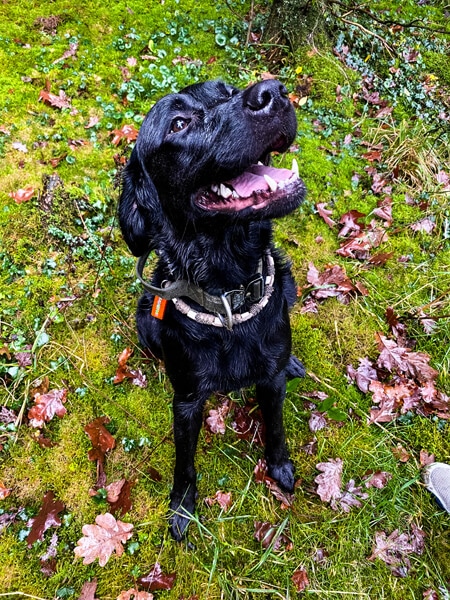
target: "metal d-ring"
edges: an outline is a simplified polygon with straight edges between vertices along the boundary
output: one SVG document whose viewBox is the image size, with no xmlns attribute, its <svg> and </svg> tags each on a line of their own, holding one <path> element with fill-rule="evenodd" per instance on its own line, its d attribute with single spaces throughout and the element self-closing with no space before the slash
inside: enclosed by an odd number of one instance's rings
<svg viewBox="0 0 450 600">
<path fill-rule="evenodd" d="M 227 297 L 226 294 L 222 294 L 220 297 L 222 301 L 225 311 L 225 320 L 221 314 L 219 318 L 222 318 L 227 329 L 231 331 L 233 326 L 233 317 L 230 305 Z"/>
</svg>

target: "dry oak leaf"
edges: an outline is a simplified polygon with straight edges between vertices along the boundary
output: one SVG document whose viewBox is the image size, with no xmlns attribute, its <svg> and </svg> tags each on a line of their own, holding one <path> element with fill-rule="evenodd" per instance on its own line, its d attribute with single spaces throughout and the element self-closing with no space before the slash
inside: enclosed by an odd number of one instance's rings
<svg viewBox="0 0 450 600">
<path fill-rule="evenodd" d="M 332 228 L 336 224 L 335 221 L 329 216 L 332 214 L 332 210 L 327 209 L 326 207 L 326 203 L 317 203 L 316 206 L 317 211 L 320 216 L 321 216 L 328 226 Z"/>
<path fill-rule="evenodd" d="M 274 525 L 268 522 L 255 521 L 254 524 L 255 531 L 254 532 L 254 537 L 261 542 L 262 547 L 265 549 L 272 545 L 273 550 L 278 550 L 284 546 L 286 550 L 290 551 L 293 547 L 293 542 L 284 532 L 285 527 L 277 525 Z"/>
<path fill-rule="evenodd" d="M 74 42 L 69 44 L 69 50 L 66 50 L 62 56 L 54 61 L 53 62 L 52 64 L 58 64 L 59 62 L 63 62 L 68 58 L 73 57 L 76 55 L 78 48 L 79 44 L 78 42 Z"/>
<path fill-rule="evenodd" d="M 417 526 L 413 524 L 411 534 L 404 533 L 400 533 L 397 529 L 387 537 L 385 532 L 375 532 L 375 543 L 372 550 L 372 553 L 368 560 L 372 561 L 378 558 L 390 567 L 393 574 L 399 576 L 405 576 L 410 568 L 409 554 L 422 554 L 424 549 L 425 533 Z"/>
<path fill-rule="evenodd" d="M 71 108 L 71 102 L 70 98 L 68 98 L 63 90 L 59 90 L 59 95 L 56 95 L 46 90 L 41 90 L 39 96 L 39 100 L 41 100 L 46 104 L 60 109 L 67 108 Z"/>
<path fill-rule="evenodd" d="M 414 393 L 416 387 L 413 382 L 400 383 L 392 385 L 382 383 L 378 381 L 372 380 L 369 385 L 369 389 L 373 394 L 373 402 L 379 405 L 377 408 L 372 408 L 369 415 L 368 424 L 377 423 L 390 422 L 397 418 L 400 409 L 404 414 L 418 405 L 418 398 Z"/>
<path fill-rule="evenodd" d="M 8 526 L 12 524 L 18 519 L 21 512 L 22 510 L 23 512 L 23 507 L 20 507 L 19 509 L 14 512 L 9 513 L 5 512 L 0 515 L 0 533 L 5 530 Z"/>
<path fill-rule="evenodd" d="M 386 226 L 390 226 L 392 223 L 392 199 L 390 196 L 386 196 L 384 199 L 377 202 L 377 208 L 372 212 L 375 216 L 384 221 Z"/>
<path fill-rule="evenodd" d="M 78 600 L 96 600 L 95 595 L 96 590 L 97 586 L 97 580 L 95 577 L 91 582 L 89 581 L 85 582 L 82 587 L 80 596 L 79 596 Z"/>
<path fill-rule="evenodd" d="M 65 508 L 64 503 L 58 500 L 55 501 L 53 492 L 49 491 L 44 495 L 43 504 L 36 517 L 30 519 L 28 523 L 31 527 L 30 531 L 27 537 L 27 545 L 30 549 L 34 542 L 39 540 L 42 541 L 45 531 L 51 527 L 57 527 L 61 525 L 61 521 L 57 515 Z"/>
<path fill-rule="evenodd" d="M 44 377 L 36 380 L 32 383 L 32 386 L 29 391 L 29 396 L 32 400 L 37 394 L 45 394 L 48 392 L 50 385 L 49 376 Z"/>
<path fill-rule="evenodd" d="M 362 231 L 354 234 L 347 239 L 348 241 L 344 242 L 336 252 L 338 254 L 344 257 L 349 257 L 364 260 L 370 258 L 370 250 L 378 247 L 382 243 L 387 241 L 388 236 L 384 228 L 378 226 L 376 221 L 374 219 L 370 224 L 366 231 Z"/>
<path fill-rule="evenodd" d="M 8 194 L 11 198 L 15 200 L 17 204 L 20 204 L 28 201 L 35 195 L 35 191 L 32 185 L 29 185 L 24 188 L 21 188 L 15 191 Z"/>
<path fill-rule="evenodd" d="M 351 210 L 346 213 L 340 218 L 339 223 L 343 226 L 339 232 L 338 237 L 347 237 L 351 232 L 353 237 L 356 233 L 360 233 L 365 228 L 365 224 L 358 221 L 367 215 L 356 210 Z"/>
<path fill-rule="evenodd" d="M 405 347 L 399 346 L 395 340 L 390 340 L 381 334 L 377 334 L 378 343 L 380 352 L 377 363 L 380 367 L 385 368 L 392 372 L 397 369 L 405 374 L 414 378 L 421 382 L 433 381 L 437 378 L 438 372 L 429 365 L 430 356 L 421 352 L 414 352 Z"/>
<path fill-rule="evenodd" d="M 255 408 L 255 404 L 248 402 L 244 407 L 236 406 L 234 412 L 232 426 L 238 438 L 263 446 L 265 439 L 265 425 L 263 420 L 261 411 L 259 408 Z"/>
<path fill-rule="evenodd" d="M 77 542 L 77 546 L 74 550 L 75 556 L 79 558 L 83 558 L 83 564 L 86 565 L 91 563 L 98 559 L 101 567 L 105 566 L 114 550 L 118 556 L 122 555 L 124 548 L 122 544 L 129 540 L 132 535 L 133 525 L 115 519 L 113 515 L 109 513 L 96 516 L 95 525 L 84 525 L 82 529 L 83 537 Z"/>
<path fill-rule="evenodd" d="M 264 483 L 275 498 L 281 503 L 280 508 L 284 510 L 292 507 L 295 498 L 294 494 L 282 490 L 276 481 L 267 474 L 268 468 L 265 459 L 259 459 L 254 471 L 255 479 L 257 483 Z"/>
<path fill-rule="evenodd" d="M 421 467 L 423 467 L 431 464 L 435 462 L 435 455 L 431 454 L 424 450 L 420 450 L 419 460 L 420 462 Z"/>
<path fill-rule="evenodd" d="M 317 483 L 317 493 L 323 502 L 333 502 L 341 497 L 342 476 L 343 464 L 343 460 L 338 458 L 336 459 L 330 459 L 328 462 L 316 464 L 316 468 L 322 473 L 315 478 L 315 483 Z"/>
<path fill-rule="evenodd" d="M 112 140 L 112 144 L 116 146 L 120 143 L 122 139 L 126 139 L 129 144 L 137 139 L 138 131 L 133 125 L 129 125 L 125 124 L 121 129 L 116 129 L 111 132 L 111 135 L 115 135 Z"/>
<path fill-rule="evenodd" d="M 364 295 L 368 293 L 364 286 L 358 284 L 354 285 L 346 274 L 345 269 L 338 265 L 326 265 L 321 274 L 311 261 L 310 262 L 307 274 L 307 281 L 314 289 L 310 290 L 310 295 L 318 300 L 330 297 L 337 297 L 338 301 L 344 304 L 348 304 L 352 293 L 360 293 Z"/>
<path fill-rule="evenodd" d="M 306 570 L 302 567 L 294 572 L 292 576 L 292 581 L 295 587 L 297 592 L 301 592 L 305 590 L 309 586 L 309 582 Z"/>
<path fill-rule="evenodd" d="M 346 485 L 344 491 L 341 496 L 338 500 L 339 505 L 344 512 L 350 512 L 352 507 L 361 507 L 360 499 L 364 500 L 368 498 L 368 494 L 362 492 L 362 488 L 359 486 L 355 486 L 355 482 L 351 479 Z"/>
<path fill-rule="evenodd" d="M 27 367 L 32 365 L 33 363 L 32 354 L 29 350 L 28 352 L 18 352 L 14 354 L 14 358 L 17 360 L 19 368 L 20 367 Z"/>
<path fill-rule="evenodd" d="M 206 424 L 207 430 L 214 434 L 219 434 L 224 435 L 226 427 L 225 425 L 224 414 L 221 412 L 220 407 L 217 410 L 212 408 L 209 412 L 209 416 L 206 419 Z"/>
<path fill-rule="evenodd" d="M 436 223 L 429 218 L 424 218 L 410 225 L 410 227 L 413 231 L 418 232 L 423 232 L 429 235 L 431 234 L 436 226 Z"/>
<path fill-rule="evenodd" d="M 46 551 L 43 555 L 39 557 L 40 563 L 41 564 L 40 571 L 47 577 L 51 577 L 56 573 L 57 569 L 57 564 L 56 560 L 57 552 L 57 548 L 59 539 L 57 534 L 54 532 L 51 538 L 50 543 Z"/>
<path fill-rule="evenodd" d="M 16 421 L 17 417 L 16 413 L 12 410 L 5 407 L 7 406 L 0 406 L 0 423 L 7 423 L 5 424 L 13 423 Z"/>
<path fill-rule="evenodd" d="M 225 423 L 225 419 L 230 409 L 230 402 L 227 397 L 224 402 L 216 409 L 212 409 L 209 411 L 209 415 L 206 419 L 206 427 L 211 433 L 216 434 L 225 434 L 226 427 Z"/>
<path fill-rule="evenodd" d="M 408 452 L 401 444 L 397 444 L 397 446 L 392 448 L 392 452 L 396 459 L 397 458 L 400 462 L 404 463 L 408 462 L 410 458 L 410 454 Z"/>
<path fill-rule="evenodd" d="M 102 463 L 104 462 L 106 452 L 114 448 L 116 444 L 114 437 L 110 433 L 104 426 L 105 423 L 109 423 L 110 419 L 104 415 L 103 417 L 99 417 L 85 426 L 84 430 L 91 440 L 93 448 L 88 453 L 89 460 L 93 461 L 97 460 Z"/>
<path fill-rule="evenodd" d="M 96 115 L 92 115 L 89 119 L 88 123 L 83 127 L 86 129 L 88 129 L 93 127 L 99 123 L 100 121 L 100 117 Z"/>
<path fill-rule="evenodd" d="M 163 590 L 169 590 L 173 587 L 176 577 L 176 573 L 167 574 L 163 573 L 160 563 L 157 562 L 151 567 L 150 572 L 146 575 L 138 578 L 137 581 L 140 585 L 144 586 L 148 591 Z"/>
<path fill-rule="evenodd" d="M 369 387 L 372 380 L 377 380 L 378 376 L 376 371 L 373 367 L 371 361 L 367 358 L 359 359 L 359 365 L 356 370 L 352 365 L 347 365 L 347 374 L 350 380 L 355 382 L 357 386 L 363 393 L 367 393 L 369 391 Z"/>
<path fill-rule="evenodd" d="M 392 258 L 394 254 L 393 252 L 389 252 L 383 253 L 384 252 L 379 252 L 369 258 L 367 262 L 372 265 L 381 266 L 385 264 L 388 260 Z"/>
<path fill-rule="evenodd" d="M 133 352 L 133 350 L 129 348 L 125 348 L 119 356 L 118 361 L 119 366 L 114 377 L 113 382 L 115 384 L 122 383 L 126 379 L 130 379 L 133 384 L 143 388 L 147 387 L 147 381 L 145 376 L 140 369 L 133 369 L 128 366 L 127 362 Z"/>
<path fill-rule="evenodd" d="M 365 487 L 367 488 L 374 487 L 378 489 L 381 489 L 385 487 L 392 477 L 392 473 L 381 471 L 371 473 L 367 473 L 368 477 L 365 481 Z"/>
<path fill-rule="evenodd" d="M 312 411 L 308 423 L 309 430 L 312 432 L 315 432 L 325 428 L 329 425 L 325 414 L 318 411 Z"/>
<path fill-rule="evenodd" d="M 220 506 L 222 510 L 227 511 L 231 505 L 232 501 L 232 496 L 231 492 L 223 492 L 219 490 L 213 497 L 209 497 L 205 498 L 205 503 L 210 507 L 216 503 Z"/>
<path fill-rule="evenodd" d="M 121 479 L 106 486 L 107 493 L 107 497 L 106 499 L 110 507 L 110 510 L 112 514 L 124 515 L 130 511 L 132 507 L 131 494 L 131 490 L 134 484 L 134 483 L 125 479 Z"/>
<path fill-rule="evenodd" d="M 35 405 L 29 410 L 28 415 L 29 422 L 32 427 L 39 428 L 43 426 L 45 422 L 49 422 L 56 415 L 59 417 L 63 417 L 67 411 L 63 405 L 67 399 L 67 389 L 62 389 L 60 390 L 53 390 L 43 394 L 37 393 L 34 398 Z"/>
</svg>

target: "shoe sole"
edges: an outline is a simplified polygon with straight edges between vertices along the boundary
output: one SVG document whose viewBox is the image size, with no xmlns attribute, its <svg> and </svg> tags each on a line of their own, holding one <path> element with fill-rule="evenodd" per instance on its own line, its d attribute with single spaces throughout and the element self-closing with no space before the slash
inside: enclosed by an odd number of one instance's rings
<svg viewBox="0 0 450 600">
<path fill-rule="evenodd" d="M 425 468 L 422 475 L 426 487 L 436 498 L 440 506 L 446 511 L 450 513 L 450 465 L 443 463 L 435 462 Z"/>
</svg>

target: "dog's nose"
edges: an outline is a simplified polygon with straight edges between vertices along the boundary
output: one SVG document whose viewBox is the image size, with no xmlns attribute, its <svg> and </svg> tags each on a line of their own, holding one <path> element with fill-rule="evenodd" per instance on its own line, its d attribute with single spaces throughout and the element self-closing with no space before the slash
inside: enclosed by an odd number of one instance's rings
<svg viewBox="0 0 450 600">
<path fill-rule="evenodd" d="M 274 79 L 268 79 L 260 82 L 244 90 L 243 99 L 244 106 L 255 112 L 263 111 L 268 112 L 280 110 L 290 104 L 287 90 L 283 84 Z"/>
</svg>

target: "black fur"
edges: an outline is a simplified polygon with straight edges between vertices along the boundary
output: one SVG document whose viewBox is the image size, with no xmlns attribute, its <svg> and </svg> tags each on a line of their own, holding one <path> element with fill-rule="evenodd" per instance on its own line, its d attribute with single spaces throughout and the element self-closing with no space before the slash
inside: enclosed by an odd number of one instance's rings
<svg viewBox="0 0 450 600">
<path fill-rule="evenodd" d="M 216 81 L 190 86 L 180 93 L 167 96 L 156 103 L 143 122 L 137 142 L 125 171 L 119 209 L 120 222 L 125 240 L 133 253 L 138 257 L 150 249 L 156 250 L 159 260 L 151 282 L 158 287 L 165 280 L 186 279 L 214 295 L 238 288 L 253 276 L 266 249 L 270 248 L 276 264 L 274 290 L 267 306 L 256 316 L 230 330 L 199 323 L 185 316 L 169 300 L 163 321 L 151 316 L 152 296 L 147 293 L 140 300 L 137 313 L 137 327 L 141 344 L 163 361 L 174 390 L 173 408 L 176 460 L 171 500 L 170 530 L 175 539 L 181 539 L 195 508 L 196 480 L 194 457 L 205 401 L 215 391 L 227 392 L 255 384 L 257 397 L 266 423 L 266 458 L 270 475 L 287 491 L 293 491 L 294 471 L 286 446 L 282 418 L 286 377 L 304 376 L 304 367 L 291 353 L 291 338 L 288 309 L 295 301 L 296 289 L 288 264 L 273 247 L 270 219 L 282 216 L 297 208 L 304 196 L 304 184 L 296 177 L 283 190 L 252 190 L 248 197 L 224 200 L 213 193 L 209 186 L 234 181 L 237 187 L 240 176 L 259 161 L 268 164 L 270 151 L 284 152 L 294 140 L 296 129 L 295 115 L 284 88 L 277 80 L 262 81 L 243 91 Z M 196 311 L 205 312 L 203 308 L 185 299 Z"/>
</svg>

